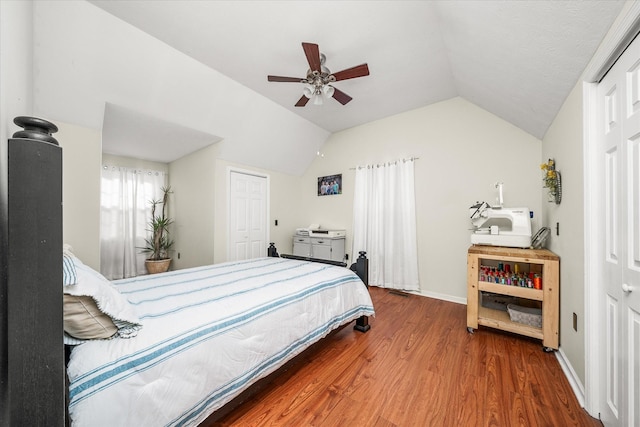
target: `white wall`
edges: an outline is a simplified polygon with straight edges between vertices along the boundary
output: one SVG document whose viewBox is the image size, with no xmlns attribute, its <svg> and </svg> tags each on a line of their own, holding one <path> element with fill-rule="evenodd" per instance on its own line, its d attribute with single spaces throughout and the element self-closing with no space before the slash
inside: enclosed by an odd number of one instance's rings
<svg viewBox="0 0 640 427">
<path fill-rule="evenodd" d="M 55 122 L 60 131 L 55 136 L 63 150 L 63 236 L 64 242 L 72 246 L 75 254 L 87 265 L 98 271 L 100 264 L 100 193 L 101 159 L 101 135 L 99 131 L 61 122 Z"/>
<path fill-rule="evenodd" d="M 0 137 L 4 140 L 11 137 L 14 132 L 21 129 L 12 123 L 15 116 L 32 116 L 33 106 L 33 26 L 32 20 L 33 8 L 32 2 L 0 1 L 0 8 Z"/>
<path fill-rule="evenodd" d="M 6 141 L 19 128 L 13 124 L 13 117 L 32 114 L 32 77 L 31 73 L 32 55 L 32 4 L 28 2 L 14 2 L 0 1 L 0 165 L 0 234 L 0 303 L 0 425 L 9 425 L 9 411 L 5 409 L 9 407 L 8 373 L 7 306 L 7 273 L 5 267 L 9 252 L 7 237 L 8 224 L 7 197 L 8 192 L 7 161 L 7 146 Z"/>
<path fill-rule="evenodd" d="M 580 380 L 584 385 L 585 363 L 584 328 L 585 306 L 584 273 L 584 210 L 583 155 L 582 84 L 580 83 L 572 90 L 543 139 L 541 163 L 550 158 L 555 159 L 557 169 L 560 171 L 562 180 L 562 200 L 560 205 L 544 202 L 543 209 L 545 221 L 552 231 L 547 247 L 561 257 L 560 280 L 560 336 L 561 348 L 568 359 Z M 573 313 L 577 314 L 578 323 L 577 332 L 573 328 Z M 560 234 L 556 235 L 556 223 L 560 224 Z"/>
<path fill-rule="evenodd" d="M 33 115 L 50 120 L 58 126 L 59 132 L 54 135 L 63 149 L 63 237 L 65 242 L 71 244 L 76 252 L 86 263 L 94 268 L 99 267 L 99 176 L 101 141 L 99 132 L 62 122 L 40 112 L 34 111 L 34 39 L 33 22 L 34 6 L 31 1 L 0 1 L 0 94 L 0 138 L 6 139 L 19 129 L 13 122 L 14 117 L 22 115 Z M 0 153 L 0 158 L 5 158 L 7 154 Z"/>
<path fill-rule="evenodd" d="M 215 208 L 215 160 L 218 154 L 218 144 L 213 144 L 169 164 L 169 180 L 172 187 L 171 207 L 170 212 L 174 221 L 172 229 L 173 237 L 175 241 L 172 265 L 172 269 L 177 269 L 210 264 L 214 263 L 214 243 L 219 237 L 213 232 L 216 221 Z"/>
<path fill-rule="evenodd" d="M 316 158 L 302 180 L 300 193 L 297 198 L 297 227 L 319 222 L 324 228 L 347 228 L 347 248 L 352 260 L 351 248 L 354 174 L 353 166 L 389 161 L 401 158 L 418 157 L 415 167 L 420 288 L 423 294 L 461 302 L 466 302 L 466 255 L 470 242 L 470 223 L 468 209 L 475 201 L 484 200 L 493 205 L 497 195 L 494 185 L 497 181 L 504 182 L 505 207 L 529 207 L 535 214 L 534 231 L 540 223 L 541 203 L 540 140 L 461 98 L 449 100 L 370 123 L 334 134 L 322 148 L 324 156 Z M 317 197 L 317 177 L 343 173 L 343 195 Z"/>
</svg>

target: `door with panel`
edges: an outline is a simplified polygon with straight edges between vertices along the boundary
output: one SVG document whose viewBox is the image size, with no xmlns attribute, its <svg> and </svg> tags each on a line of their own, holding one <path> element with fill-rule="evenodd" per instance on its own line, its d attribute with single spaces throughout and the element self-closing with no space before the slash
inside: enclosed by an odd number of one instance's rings
<svg viewBox="0 0 640 427">
<path fill-rule="evenodd" d="M 229 241 L 228 260 L 232 261 L 249 259 L 266 256 L 267 240 L 267 200 L 268 186 L 266 177 L 231 170 L 229 182 L 230 184 L 229 195 Z"/>
<path fill-rule="evenodd" d="M 603 234 L 603 244 L 600 250 L 602 268 L 601 283 L 600 336 L 601 345 L 599 374 L 601 387 L 599 403 L 600 416 L 605 426 L 640 426 L 640 39 L 636 39 L 609 71 L 598 87 L 598 96 L 601 113 L 599 155 L 602 160 L 603 174 L 602 186 L 599 190 L 602 196 L 600 229 Z"/>
</svg>

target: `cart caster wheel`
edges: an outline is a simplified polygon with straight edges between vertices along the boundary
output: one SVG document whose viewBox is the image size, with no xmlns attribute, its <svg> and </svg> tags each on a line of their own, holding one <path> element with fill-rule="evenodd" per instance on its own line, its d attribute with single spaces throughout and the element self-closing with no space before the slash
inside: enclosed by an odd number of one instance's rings
<svg viewBox="0 0 640 427">
<path fill-rule="evenodd" d="M 544 352 L 549 353 L 553 352 L 555 350 L 552 348 L 544 346 L 543 349 Z"/>
<path fill-rule="evenodd" d="M 468 333 L 472 334 L 474 333 L 474 329 L 471 327 L 467 327 L 467 329 Z"/>
</svg>

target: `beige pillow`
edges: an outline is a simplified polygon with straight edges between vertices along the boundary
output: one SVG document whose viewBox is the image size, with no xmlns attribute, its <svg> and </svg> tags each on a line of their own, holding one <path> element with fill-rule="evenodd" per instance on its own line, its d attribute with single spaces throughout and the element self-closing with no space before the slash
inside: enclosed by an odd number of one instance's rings
<svg viewBox="0 0 640 427">
<path fill-rule="evenodd" d="M 112 337 L 118 330 L 109 316 L 100 311 L 92 297 L 86 296 L 77 296 L 64 294 L 63 306 L 64 314 L 64 331 L 69 335 L 77 339 L 103 339 Z"/>
</svg>

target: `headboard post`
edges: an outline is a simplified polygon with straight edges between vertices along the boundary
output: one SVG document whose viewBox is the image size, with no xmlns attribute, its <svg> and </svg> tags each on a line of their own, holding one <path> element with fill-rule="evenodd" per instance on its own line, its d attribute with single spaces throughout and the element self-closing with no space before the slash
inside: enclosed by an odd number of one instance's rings
<svg viewBox="0 0 640 427">
<path fill-rule="evenodd" d="M 13 122 L 25 129 L 14 133 L 13 138 L 0 142 L 0 243 L 0 257 L 3 265 L 0 281 L 1 322 L 0 343 L 2 350 L 0 357 L 0 424 L 20 426 L 65 426 L 65 371 L 63 338 L 62 203 L 62 149 L 51 135 L 58 130 L 54 123 L 31 117 L 17 117 Z"/>
</svg>

